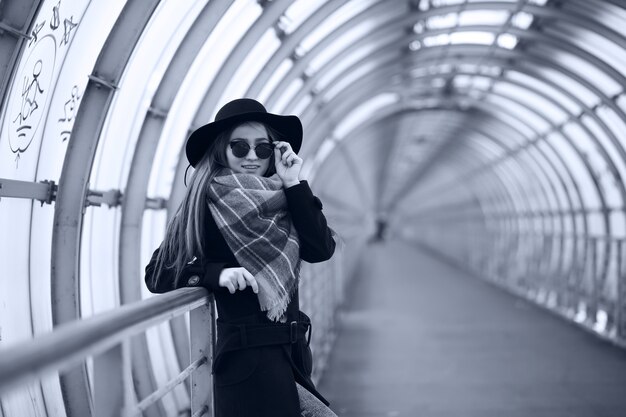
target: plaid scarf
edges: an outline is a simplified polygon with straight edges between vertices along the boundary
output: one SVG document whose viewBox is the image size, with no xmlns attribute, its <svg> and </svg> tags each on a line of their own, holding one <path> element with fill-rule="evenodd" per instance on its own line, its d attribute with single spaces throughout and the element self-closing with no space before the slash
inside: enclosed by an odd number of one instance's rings
<svg viewBox="0 0 626 417">
<path fill-rule="evenodd" d="M 299 239 L 287 208 L 287 203 L 280 178 L 275 174 L 270 177 L 260 177 L 243 173 L 236 173 L 229 169 L 224 169 L 212 181 L 208 190 L 208 205 L 219 230 L 241 266 L 248 270 L 257 280 L 259 287 L 258 297 L 261 310 L 267 311 L 267 317 L 274 321 L 284 321 L 284 314 L 294 290 L 297 286 L 300 268 Z"/>
</svg>

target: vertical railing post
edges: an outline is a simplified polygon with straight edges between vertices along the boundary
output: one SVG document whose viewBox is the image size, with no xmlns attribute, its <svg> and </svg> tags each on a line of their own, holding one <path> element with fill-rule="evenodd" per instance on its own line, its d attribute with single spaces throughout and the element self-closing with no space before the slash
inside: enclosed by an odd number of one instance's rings
<svg viewBox="0 0 626 417">
<path fill-rule="evenodd" d="M 587 308 L 588 314 L 588 321 L 591 325 L 595 325 L 597 322 L 597 315 L 600 308 L 599 293 L 600 295 L 598 271 L 598 246 L 599 242 L 598 238 L 594 237 L 590 239 L 592 245 L 591 274 L 590 280 L 591 284 L 591 288 L 590 301 Z"/>
<path fill-rule="evenodd" d="M 212 296 L 211 300 L 205 305 L 190 311 L 190 357 L 191 363 L 206 356 L 206 363 L 198 368 L 191 376 L 191 412 L 192 416 L 196 416 L 205 415 L 210 417 L 214 417 L 214 409 L 213 382 L 211 372 L 213 360 L 213 347 L 214 329 L 213 324 L 214 320 Z"/>
<path fill-rule="evenodd" d="M 626 269 L 625 264 L 626 262 L 624 252 L 625 247 L 623 238 L 617 241 L 617 284 L 618 288 L 617 295 L 617 339 L 623 342 L 626 341 Z"/>
<path fill-rule="evenodd" d="M 122 344 L 118 344 L 93 359 L 94 365 L 94 391 L 93 395 L 94 413 L 94 417 L 109 417 L 124 416 L 125 408 L 124 359 L 123 347 Z"/>
</svg>

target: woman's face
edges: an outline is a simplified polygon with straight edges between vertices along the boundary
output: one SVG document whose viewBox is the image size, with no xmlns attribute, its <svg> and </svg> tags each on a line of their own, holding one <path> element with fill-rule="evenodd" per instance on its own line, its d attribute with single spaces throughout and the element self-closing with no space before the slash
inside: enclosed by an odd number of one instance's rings
<svg viewBox="0 0 626 417">
<path fill-rule="evenodd" d="M 263 176 L 269 167 L 270 159 L 260 159 L 256 154 L 254 147 L 261 143 L 270 143 L 265 126 L 259 123 L 253 122 L 236 127 L 230 137 L 229 144 L 226 149 L 226 153 L 228 165 L 231 169 L 237 173 L 246 173 L 258 176 Z M 237 157 L 233 154 L 230 143 L 238 141 L 243 141 L 249 145 L 250 149 L 246 155 L 242 157 Z M 274 157 L 273 152 L 270 158 Z"/>
</svg>

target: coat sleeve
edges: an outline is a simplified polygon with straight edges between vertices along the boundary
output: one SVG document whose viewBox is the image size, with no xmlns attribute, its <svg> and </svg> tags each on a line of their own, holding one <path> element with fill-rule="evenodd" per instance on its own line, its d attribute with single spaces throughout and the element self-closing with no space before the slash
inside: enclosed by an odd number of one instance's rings
<svg viewBox="0 0 626 417">
<path fill-rule="evenodd" d="M 162 293 L 174 290 L 175 288 L 203 286 L 210 291 L 214 291 L 218 289 L 219 277 L 222 270 L 228 266 L 227 263 L 217 262 L 207 262 L 202 264 L 198 261 L 186 265 L 183 269 L 177 285 L 175 285 L 175 273 L 173 268 L 162 268 L 158 281 L 155 284 L 154 280 L 156 273 L 156 262 L 160 247 L 155 250 L 149 263 L 145 268 L 145 283 L 150 292 L 155 293 Z"/>
<path fill-rule="evenodd" d="M 301 181 L 300 183 L 285 189 L 285 192 L 291 217 L 298 234 L 300 242 L 300 255 L 303 260 L 312 263 L 325 261 L 331 258 L 335 249 L 335 242 L 333 238 L 332 233 L 322 212 L 322 204 L 318 197 L 314 196 L 309 186 L 307 181 Z"/>
</svg>

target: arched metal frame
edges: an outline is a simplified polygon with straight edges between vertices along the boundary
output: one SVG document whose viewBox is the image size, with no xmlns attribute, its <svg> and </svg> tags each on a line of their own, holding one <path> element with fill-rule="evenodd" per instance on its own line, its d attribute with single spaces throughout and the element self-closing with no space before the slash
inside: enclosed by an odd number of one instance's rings
<svg viewBox="0 0 626 417">
<path fill-rule="evenodd" d="M 614 103 L 614 97 L 605 97 L 602 93 L 594 84 L 561 65 L 557 62 L 551 62 L 548 56 L 537 56 L 534 60 L 533 64 L 540 65 L 547 65 L 559 72 L 568 75 L 568 76 L 592 91 L 598 96 L 600 97 L 602 103 L 613 110 L 619 117 L 623 119 L 623 113 Z M 604 132 L 609 135 L 616 149 L 623 155 L 623 149 L 620 145 L 615 135 L 598 117 L 593 110 L 588 108 L 588 106 L 583 106 L 584 110 L 580 115 L 574 115 L 570 117 L 570 120 L 580 119 L 584 115 L 590 115 L 601 125 Z M 622 78 L 619 73 L 606 64 L 578 48 L 574 46 L 565 48 L 570 52 L 577 56 L 582 56 L 585 58 L 590 58 L 589 60 L 600 67 L 605 71 L 618 78 Z M 597 140 L 596 145 L 600 150 L 605 161 L 610 168 L 612 173 L 615 177 L 618 185 L 621 185 L 621 179 L 618 171 L 614 163 L 602 146 Z M 584 162 L 590 175 L 594 181 L 595 186 L 598 194 L 602 196 L 602 191 L 593 170 L 585 160 L 579 150 L 578 154 Z M 599 33 L 608 34 L 611 38 L 619 43 L 623 44 L 623 37 L 620 35 L 610 30 L 604 30 L 601 25 L 595 25 L 596 28 L 600 28 Z M 381 76 L 379 78 L 371 77 L 368 83 L 376 85 L 380 83 L 380 80 L 389 78 Z M 553 42 L 553 46 L 557 49 L 562 46 L 563 40 Z M 604 214 L 605 227 L 607 231 L 610 230 L 608 220 L 608 216 Z M 589 129 L 585 127 L 582 128 L 592 140 L 594 139 Z M 327 108 L 332 106 L 327 103 L 318 102 L 318 103 L 313 103 Z M 606 204 L 603 199 L 601 203 L 602 207 L 601 211 L 606 213 Z M 600 277 L 604 277 L 606 270 L 607 262 L 604 263 L 603 271 L 600 275 Z M 318 140 L 326 136 L 328 134 L 326 133 L 317 134 Z M 545 37 L 538 33 L 535 38 L 539 38 L 543 41 Z M 315 96 L 318 97 L 324 95 L 317 90 Z M 622 185 L 620 190 L 622 197 L 622 201 L 624 196 L 623 187 Z M 503 52 L 499 55 L 512 55 L 512 53 Z M 520 53 L 520 58 L 523 56 L 527 60 L 527 54 Z M 527 32 L 517 31 L 519 35 L 525 35 Z M 353 68 L 349 68 L 343 73 L 345 74 L 349 73 Z M 302 91 L 301 96 L 307 95 L 308 91 Z M 364 63 L 354 64 L 354 68 L 355 68 Z M 345 75 L 343 76 L 338 76 L 336 80 L 342 79 Z M 610 252 L 610 243 L 607 247 L 607 252 Z M 584 24 L 592 29 L 594 25 L 590 25 Z M 309 109 L 316 108 L 312 105 L 309 105 Z M 582 19 L 570 19 L 578 22 Z M 546 80 L 542 78 L 538 78 L 545 83 Z M 326 131 L 330 130 L 332 127 L 326 127 Z M 390 61 L 394 58 L 397 62 L 398 57 L 393 57 Z M 446 49 L 451 49 L 455 47 L 445 47 Z M 351 100 L 352 103 L 359 101 L 358 100 Z M 335 112 L 335 115 L 340 114 L 342 112 Z M 312 79 L 312 77 L 308 77 L 307 81 Z M 457 48 L 456 49 L 462 50 L 466 48 Z M 355 89 L 350 89 L 353 94 Z M 350 95 L 344 93 L 344 97 Z M 315 120 L 311 124 L 316 125 Z M 359 100 L 364 97 L 359 96 Z M 378 54 L 372 54 L 373 57 Z M 364 85 L 367 83 L 363 82 L 361 83 Z M 337 105 L 332 107 L 336 109 Z M 319 125 L 324 126 L 321 122 Z M 348 103 L 347 99 L 344 103 Z M 558 128 L 562 126 L 554 126 Z M 582 218 L 586 219 L 586 215 Z M 479 50 L 480 48 L 473 48 Z M 347 87 L 344 92 L 348 90 Z M 342 116 L 336 117 L 334 118 L 339 118 Z M 387 53 L 388 56 L 392 55 Z M 428 48 L 431 50 L 434 48 Z M 313 101 L 315 102 L 315 97 Z"/>
<path fill-rule="evenodd" d="M 326 2 L 309 16 L 293 33 L 282 33 L 278 22 L 293 0 L 262 2 L 264 10 L 221 66 L 198 108 L 190 130 L 210 119 L 237 70 L 265 30 L 274 28 L 281 43 L 245 93 L 256 97 L 281 63 L 290 58 L 294 63 L 270 94 L 266 103 L 271 110 L 295 80 L 302 79 L 302 87 L 284 106 L 286 113 L 306 103 L 301 117 L 309 133 L 301 154 L 311 156 L 355 107 L 377 94 L 394 93 L 399 102 L 378 111 L 387 115 L 371 120 L 368 126 L 393 126 L 394 115 L 404 112 L 438 111 L 481 112 L 481 120 L 461 133 L 462 121 L 451 122 L 452 128 L 469 139 L 439 154 L 434 164 L 418 166 L 402 191 L 409 199 L 425 191 L 432 197 L 444 198 L 442 184 L 434 181 L 436 171 L 448 168 L 467 181 L 462 184 L 449 183 L 448 194 L 464 188 L 474 197 L 466 201 L 466 217 L 450 201 L 438 207 L 444 211 L 434 214 L 431 206 L 403 218 L 399 195 L 391 201 L 401 218 L 417 222 L 452 216 L 468 230 L 485 226 L 493 232 L 486 246 L 523 259 L 524 251 L 543 246 L 522 236 L 537 223 L 541 225 L 539 234 L 548 249 L 526 272 L 539 275 L 545 270 L 566 278 L 568 289 L 578 294 L 566 295 L 568 309 L 576 310 L 584 289 L 585 274 L 592 274 L 592 307 L 585 313 L 588 320 L 601 306 L 598 300 L 609 273 L 609 263 L 617 259 L 617 268 L 623 267 L 623 240 L 612 241 L 611 213 L 626 215 L 626 193 L 621 172 L 626 156 L 622 137 L 597 112 L 605 107 L 626 125 L 626 114 L 616 101 L 625 94 L 626 78 L 621 70 L 578 44 L 575 39 L 544 31 L 552 18 L 573 28 L 582 28 L 624 49 L 626 36 L 595 19 L 594 10 L 623 6 L 619 0 L 548 2 L 544 7 L 526 2 L 472 2 L 421 10 L 414 2 L 376 1 L 333 31 L 303 55 L 297 48 L 309 32 L 330 18 L 348 0 Z M 98 59 L 83 98 L 64 163 L 56 202 L 52 254 L 53 307 L 55 324 L 78 318 L 78 263 L 82 224 L 90 169 L 117 86 L 137 42 L 160 1 L 127 4 Z M 188 68 L 199 50 L 232 2 L 227 0 L 209 1 L 178 49 L 156 91 L 138 137 L 125 191 L 120 232 L 120 297 L 123 303 L 141 297 L 139 283 L 133 279 L 140 267 L 140 239 L 152 159 L 170 109 Z M 12 51 L 10 60 L 0 67 L 0 92 L 6 92 L 12 78 L 8 72 L 14 67 L 40 2 L 3 3 L 3 18 L 0 24 L 0 50 Z M 428 37 L 467 31 L 513 34 L 521 41 L 513 51 L 494 46 L 448 45 L 408 51 L 408 44 Z M 469 10 L 505 10 L 511 14 L 504 25 L 455 26 L 416 34 L 410 30 L 418 20 Z M 601 161 L 607 166 L 620 197 L 620 207 L 609 207 L 601 176 L 569 133 L 561 131 L 568 122 L 578 127 L 596 147 Z M 579 181 L 548 136 L 560 131 L 584 167 L 600 202 L 599 210 L 589 207 Z M 370 201 L 386 187 L 383 181 L 368 189 L 346 148 L 359 137 L 356 129 L 342 138 L 333 138 L 361 195 L 368 196 L 373 217 L 386 209 Z M 68 409 L 77 415 L 90 415 L 85 368 L 62 378 Z M 559 124 L 505 92 L 494 90 L 495 85 L 514 85 L 565 112 L 567 121 Z M 307 73 L 307 66 L 325 49 L 365 21 L 372 23 L 373 29 L 338 52 L 315 73 Z M 608 95 L 590 76 L 578 74 L 555 53 L 565 53 L 587 62 L 622 88 L 617 94 Z M 134 369 L 139 395 L 154 384 L 145 343 L 134 346 Z M 506 264 L 487 264 L 483 254 L 466 247 L 461 255 L 466 263 L 493 278 L 507 276 Z M 576 115 L 549 93 L 507 77 L 512 70 L 548 85 L 582 109 Z M 490 79 L 489 89 L 453 87 L 452 93 L 430 83 L 438 77 L 451 82 L 460 75 Z M 516 104 L 551 127 L 549 132 L 537 132 L 524 117 L 497 106 L 493 99 Z M 546 75 L 546 68 L 591 92 L 599 100 L 593 106 Z M 350 65 L 322 88 L 317 84 L 350 56 L 349 52 L 367 45 L 376 49 Z M 524 10 L 539 19 L 527 30 L 512 27 L 511 15 Z M 589 236 L 589 215 L 600 215 L 606 236 Z M 618 337 L 626 338 L 626 300 L 617 308 Z M 166 206 L 170 216 L 183 190 L 175 185 Z M 442 71 L 443 66 L 455 66 L 474 61 L 478 72 L 460 70 Z M 601 142 L 583 119 L 590 119 L 609 141 Z M 175 342 L 185 330 L 182 319 L 171 326 Z M 188 361 L 184 342 L 176 347 L 179 365 Z M 181 152 L 175 182 L 180 185 L 186 164 Z M 514 119 L 535 135 L 530 137 L 503 119 Z M 411 71 L 421 68 L 432 68 L 434 73 L 412 78 Z M 394 138 L 408 134 L 408 126 L 392 129 Z M 503 138 L 510 134 L 522 139 L 520 145 L 511 145 Z M 388 153 L 382 162 L 383 172 L 392 171 Z M 500 69 L 496 75 L 479 71 L 489 65 Z M 539 183 L 535 188 L 523 175 L 528 172 Z M 425 124 L 419 127 L 432 132 L 439 126 Z M 626 298 L 626 283 L 617 289 Z M 468 215 L 480 206 L 480 216 Z M 360 71 L 358 79 L 349 81 L 355 71 Z M 317 169 L 333 169 L 323 162 Z M 542 47 L 533 51 L 532 45 L 540 42 Z M 565 233 L 571 222 L 572 237 Z M 498 244 L 509 237 L 514 243 Z M 548 269 L 549 264 L 557 265 L 556 271 Z M 443 243 L 431 240 L 431 247 Z M 373 134 L 363 140 L 374 140 Z"/>
<path fill-rule="evenodd" d="M 117 84 L 123 75 L 125 66 L 129 59 L 136 43 L 158 4 L 158 0 L 127 4 L 104 46 L 84 94 L 68 148 L 60 181 L 55 214 L 55 228 L 53 232 L 53 299 L 53 314 L 56 325 L 80 318 L 78 290 L 79 275 L 77 262 L 80 245 L 81 226 L 89 175 L 107 110 L 111 104 Z M 73 415 L 89 416 L 92 412 L 89 401 L 88 386 L 86 368 L 60 376 L 67 413 Z M 145 341 L 133 345 L 134 372 L 139 383 L 138 388 L 140 394 L 147 395 L 155 390 L 151 368 L 144 353 L 146 349 Z M 154 413 L 153 407 L 148 413 Z"/>
</svg>

